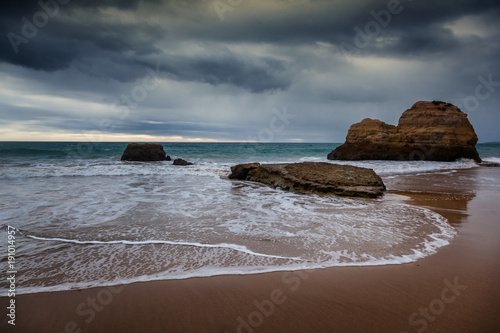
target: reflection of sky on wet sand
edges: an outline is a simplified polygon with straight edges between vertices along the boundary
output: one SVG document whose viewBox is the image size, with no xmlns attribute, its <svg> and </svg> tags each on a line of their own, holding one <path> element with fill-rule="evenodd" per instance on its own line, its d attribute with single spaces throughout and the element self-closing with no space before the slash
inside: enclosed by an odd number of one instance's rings
<svg viewBox="0 0 500 333">
<path fill-rule="evenodd" d="M 453 172 L 433 173 L 425 173 L 417 175 L 402 175 L 394 178 L 384 179 L 386 185 L 392 193 L 404 195 L 410 198 L 408 203 L 426 207 L 442 215 L 454 223 L 461 223 L 468 215 L 467 213 L 468 203 L 476 197 L 476 192 L 478 188 L 480 169 L 458 170 Z M 454 218 L 450 218 L 452 214 Z"/>
</svg>

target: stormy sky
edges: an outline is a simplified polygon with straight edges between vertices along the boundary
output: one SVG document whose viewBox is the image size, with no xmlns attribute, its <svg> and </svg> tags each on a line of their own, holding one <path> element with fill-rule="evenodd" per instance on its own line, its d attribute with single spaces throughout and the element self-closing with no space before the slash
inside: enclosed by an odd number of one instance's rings
<svg viewBox="0 0 500 333">
<path fill-rule="evenodd" d="M 500 2 L 493 0 L 414 1 L 280 0 L 16 0 L 0 4 L 0 140 L 33 141 L 251 141 L 298 142 L 343 142 L 350 125 L 368 117 L 396 124 L 401 113 L 420 100 L 441 100 L 455 104 L 468 114 L 481 142 L 500 141 Z"/>
</svg>

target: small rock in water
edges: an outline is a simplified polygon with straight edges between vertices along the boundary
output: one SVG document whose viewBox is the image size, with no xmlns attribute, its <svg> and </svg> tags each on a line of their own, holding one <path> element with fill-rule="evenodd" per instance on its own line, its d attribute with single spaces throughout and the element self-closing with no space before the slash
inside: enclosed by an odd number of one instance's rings
<svg viewBox="0 0 500 333">
<path fill-rule="evenodd" d="M 173 165 L 184 166 L 193 165 L 193 163 L 185 161 L 185 160 L 179 158 L 174 160 Z"/>
<path fill-rule="evenodd" d="M 163 161 L 167 160 L 166 154 L 164 150 L 162 145 L 158 144 L 146 144 L 130 143 L 125 150 L 121 157 L 121 160 L 132 161 Z"/>
</svg>

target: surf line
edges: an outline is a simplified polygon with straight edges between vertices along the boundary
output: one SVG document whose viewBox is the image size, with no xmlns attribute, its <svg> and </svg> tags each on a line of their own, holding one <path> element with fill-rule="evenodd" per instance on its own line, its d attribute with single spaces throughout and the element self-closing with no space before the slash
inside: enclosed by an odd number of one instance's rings
<svg viewBox="0 0 500 333">
<path fill-rule="evenodd" d="M 136 241 L 117 240 L 115 241 L 84 241 L 60 238 L 49 238 L 30 235 L 24 235 L 27 237 L 35 240 L 50 241 L 54 241 L 84 245 L 101 245 L 114 244 L 137 245 L 146 245 L 157 244 L 176 245 L 209 248 L 224 248 L 256 256 L 278 259 L 288 259 L 301 261 L 305 261 L 307 260 L 299 257 L 288 257 L 273 255 L 259 253 L 251 251 L 247 247 L 234 244 L 228 244 L 224 243 L 216 244 L 208 244 L 184 242 L 179 242 L 160 240 Z"/>
</svg>

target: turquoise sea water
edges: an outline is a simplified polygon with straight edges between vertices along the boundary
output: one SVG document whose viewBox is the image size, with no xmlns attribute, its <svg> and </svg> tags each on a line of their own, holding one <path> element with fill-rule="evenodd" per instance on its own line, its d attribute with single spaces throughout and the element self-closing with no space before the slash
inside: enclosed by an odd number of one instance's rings
<svg viewBox="0 0 500 333">
<path fill-rule="evenodd" d="M 321 144 L 315 143 L 311 144 L 293 143 L 161 143 L 169 156 L 181 156 L 192 159 L 211 159 L 218 162 L 239 159 L 246 159 L 263 160 L 283 158 L 287 159 L 300 158 L 308 156 L 319 157 L 326 156 L 337 144 Z M 0 159 L 25 159 L 29 160 L 44 159 L 92 159 L 120 157 L 128 143 L 98 143 L 30 142 L 0 142 Z"/>
<path fill-rule="evenodd" d="M 278 163 L 282 162 L 327 161 L 326 156 L 337 145 L 317 143 L 163 143 L 164 149 L 172 158 L 181 157 L 196 164 L 186 167 L 173 166 L 171 162 L 142 163 L 121 161 L 120 157 L 127 143 L 0 142 L 0 237 L 7 240 L 7 225 L 16 228 L 16 267 L 18 271 L 19 293 L 60 290 L 162 279 L 174 279 L 225 274 L 247 274 L 272 271 L 338 266 L 397 264 L 414 261 L 433 253 L 440 247 L 447 245 L 457 232 L 443 217 L 430 210 L 405 204 L 400 200 L 351 198 L 293 194 L 258 184 L 230 180 L 226 178 L 232 165 L 245 162 Z M 335 162 L 373 168 L 384 179 L 425 172 L 451 175 L 458 169 L 479 167 L 473 160 L 461 160 L 454 162 L 403 161 L 377 161 Z M 500 162 L 500 144 L 477 145 L 481 156 L 485 160 Z M 5 291 L 6 281 L 0 281 L 0 290 Z"/>
<path fill-rule="evenodd" d="M 181 156 L 192 159 L 212 159 L 216 161 L 247 160 L 294 159 L 298 160 L 305 157 L 323 158 L 341 143 L 329 143 L 161 143 L 169 156 Z M 40 159 L 68 159 L 73 158 L 92 159 L 120 157 L 128 143 L 52 142 L 0 142 L 0 160 L 21 159 L 33 160 Z M 483 159 L 500 158 L 500 143 L 477 144 L 478 152 Z"/>
</svg>

